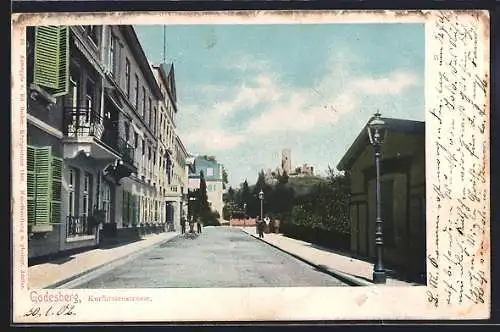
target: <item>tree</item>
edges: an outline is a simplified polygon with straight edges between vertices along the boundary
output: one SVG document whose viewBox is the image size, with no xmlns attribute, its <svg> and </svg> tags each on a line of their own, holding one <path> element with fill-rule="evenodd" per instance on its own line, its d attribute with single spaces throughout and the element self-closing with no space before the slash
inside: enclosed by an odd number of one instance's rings
<svg viewBox="0 0 500 332">
<path fill-rule="evenodd" d="M 245 178 L 245 180 L 241 185 L 240 192 L 237 203 L 242 206 L 246 205 L 246 210 L 247 214 L 249 214 L 248 212 L 250 207 L 251 199 L 252 194 L 251 193 L 250 188 L 248 184 L 248 182 Z"/>
<path fill-rule="evenodd" d="M 226 189 L 228 182 L 228 175 L 224 167 L 222 169 L 222 177 L 223 185 L 223 189 Z"/>
<path fill-rule="evenodd" d="M 333 169 L 329 169 L 329 174 L 326 181 L 322 181 L 315 184 L 311 191 L 299 197 L 296 201 L 293 210 L 293 223 L 318 228 L 330 230 L 342 234 L 349 234 L 349 176 L 335 173 Z"/>
<path fill-rule="evenodd" d="M 236 191 L 231 187 L 229 187 L 227 191 L 226 198 L 227 202 L 236 202 Z"/>
<path fill-rule="evenodd" d="M 208 202 L 207 189 L 203 171 L 200 171 L 200 187 L 198 193 L 197 202 L 198 200 L 198 213 L 197 217 L 200 217 L 204 223 L 206 222 L 209 217 L 210 211 L 211 213 L 210 208 Z"/>
<path fill-rule="evenodd" d="M 254 187 L 253 185 L 252 195 L 249 206 L 249 211 L 251 211 L 251 214 L 255 216 L 260 216 L 260 205 L 259 192 L 262 190 L 264 194 L 264 213 L 267 214 L 272 211 L 272 203 L 270 204 L 272 197 L 272 186 L 266 183 L 264 171 L 260 171 L 256 183 Z"/>
</svg>

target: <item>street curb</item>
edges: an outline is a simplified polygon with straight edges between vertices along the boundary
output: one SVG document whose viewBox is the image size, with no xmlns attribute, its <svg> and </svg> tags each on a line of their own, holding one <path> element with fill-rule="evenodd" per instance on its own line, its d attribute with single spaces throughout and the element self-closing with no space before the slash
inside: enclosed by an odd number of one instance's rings
<svg viewBox="0 0 500 332">
<path fill-rule="evenodd" d="M 77 279 L 96 271 L 105 267 L 112 264 L 115 264 L 122 260 L 126 260 L 132 257 L 136 257 L 148 250 L 170 241 L 180 236 L 178 233 L 177 235 L 165 240 L 146 247 L 142 249 L 131 254 L 120 257 L 102 264 L 84 271 L 76 274 L 69 277 L 47 286 L 46 286 L 41 289 L 55 289 L 65 284 L 67 284 Z"/>
<path fill-rule="evenodd" d="M 317 269 L 322 272 L 330 275 L 352 286 L 373 286 L 376 284 L 361 279 L 346 273 L 341 272 L 327 267 L 316 264 L 298 255 L 284 249 L 278 246 L 264 240 L 244 230 L 242 231 L 251 236 L 295 258 Z"/>
</svg>

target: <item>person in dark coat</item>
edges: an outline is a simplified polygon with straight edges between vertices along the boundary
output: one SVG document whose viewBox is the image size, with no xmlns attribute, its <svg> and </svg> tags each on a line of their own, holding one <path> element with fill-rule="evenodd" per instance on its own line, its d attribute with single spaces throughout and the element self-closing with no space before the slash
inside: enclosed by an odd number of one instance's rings
<svg viewBox="0 0 500 332">
<path fill-rule="evenodd" d="M 198 217 L 197 220 L 197 232 L 200 233 L 202 232 L 202 229 L 201 218 Z"/>
<path fill-rule="evenodd" d="M 181 219 L 181 234 L 185 234 L 186 226 L 186 220 L 183 216 Z"/>
<path fill-rule="evenodd" d="M 188 232 L 193 233 L 194 233 L 194 218 L 192 215 L 189 222 L 190 231 Z"/>
<path fill-rule="evenodd" d="M 256 221 L 258 222 L 258 226 L 259 238 L 264 238 L 264 233 L 265 221 L 262 219 L 260 218 Z"/>
</svg>

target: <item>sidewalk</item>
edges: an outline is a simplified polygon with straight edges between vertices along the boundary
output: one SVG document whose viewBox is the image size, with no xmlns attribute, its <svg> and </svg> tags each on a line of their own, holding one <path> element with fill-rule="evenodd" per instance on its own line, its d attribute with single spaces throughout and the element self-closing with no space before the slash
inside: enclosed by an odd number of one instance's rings
<svg viewBox="0 0 500 332">
<path fill-rule="evenodd" d="M 373 264 L 368 262 L 345 256 L 331 251 L 331 250 L 306 242 L 283 236 L 282 234 L 269 233 L 264 235 L 263 241 L 282 250 L 327 272 L 356 285 L 363 286 L 370 286 L 375 285 L 372 281 Z M 418 284 L 392 278 L 388 276 L 387 281 L 387 286 L 413 286 Z M 250 235 L 258 239 L 258 235 L 255 232 L 255 228 L 242 228 L 241 229 Z"/>
<path fill-rule="evenodd" d="M 167 233 L 153 234 L 146 235 L 139 241 L 108 249 L 94 249 L 73 255 L 68 258 L 57 259 L 53 261 L 28 267 L 28 274 L 29 278 L 28 288 L 45 288 L 77 275 L 83 274 L 90 271 L 117 260 L 146 249 L 158 244 L 169 240 L 180 234 L 176 232 L 165 232 Z"/>
</svg>

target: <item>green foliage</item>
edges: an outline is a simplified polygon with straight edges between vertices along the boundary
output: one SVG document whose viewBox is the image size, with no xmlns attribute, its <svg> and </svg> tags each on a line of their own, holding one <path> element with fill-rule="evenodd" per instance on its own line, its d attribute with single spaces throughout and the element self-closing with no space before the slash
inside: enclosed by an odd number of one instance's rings
<svg viewBox="0 0 500 332">
<path fill-rule="evenodd" d="M 228 175 L 226 170 L 224 169 L 226 168 L 222 168 L 222 175 L 223 189 L 226 189 L 226 187 L 228 183 Z"/>
<path fill-rule="evenodd" d="M 290 187 L 294 189 L 296 196 L 301 196 L 309 194 L 318 184 L 328 181 L 324 178 L 316 176 L 306 176 L 303 177 L 290 178 L 288 182 Z"/>
<path fill-rule="evenodd" d="M 262 189 L 264 193 L 264 214 L 272 218 L 276 218 L 286 223 L 333 231 L 340 234 L 349 234 L 349 180 L 348 176 L 336 173 L 331 168 L 326 178 L 316 177 L 307 177 L 289 178 L 287 174 L 280 175 L 276 184 L 272 185 L 265 183 L 264 174 L 260 172 L 255 185 L 250 187 L 246 180 L 241 186 L 239 190 L 234 193 L 234 197 L 241 197 L 240 202 L 246 202 L 248 215 L 253 216 L 260 216 L 260 202 L 258 198 L 258 193 Z"/>
<path fill-rule="evenodd" d="M 209 221 L 210 218 L 211 220 L 211 211 L 208 202 L 207 189 L 206 182 L 205 180 L 203 171 L 200 171 L 200 187 L 197 193 L 198 193 L 197 201 L 198 203 L 198 208 L 196 209 L 198 213 L 197 217 L 201 218 L 201 219 L 204 223 Z"/>
<path fill-rule="evenodd" d="M 219 223 L 220 216 L 218 212 L 214 211 L 210 211 L 202 218 L 202 222 L 204 226 L 220 226 L 220 221 Z"/>
<path fill-rule="evenodd" d="M 215 157 L 216 156 L 203 155 L 199 157 L 208 161 L 216 163 L 217 161 Z"/>
</svg>

